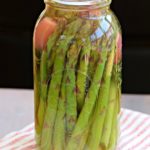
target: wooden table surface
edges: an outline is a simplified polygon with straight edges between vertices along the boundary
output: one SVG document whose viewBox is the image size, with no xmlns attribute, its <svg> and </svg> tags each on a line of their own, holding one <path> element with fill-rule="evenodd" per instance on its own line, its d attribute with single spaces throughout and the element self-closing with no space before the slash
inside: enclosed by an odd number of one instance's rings
<svg viewBox="0 0 150 150">
<path fill-rule="evenodd" d="M 0 89 L 0 138 L 9 133 L 13 131 L 19 130 L 26 126 L 27 125 L 32 123 L 34 119 L 34 115 L 33 114 L 34 110 L 33 99 L 33 90 L 29 90 L 11 89 Z M 122 107 L 141 112 L 145 113 L 150 114 L 150 95 L 123 95 L 122 98 Z"/>
</svg>

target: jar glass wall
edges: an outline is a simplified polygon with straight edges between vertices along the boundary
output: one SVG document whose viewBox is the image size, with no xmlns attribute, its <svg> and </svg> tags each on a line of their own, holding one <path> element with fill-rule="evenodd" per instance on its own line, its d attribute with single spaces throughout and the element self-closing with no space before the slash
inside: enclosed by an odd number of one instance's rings
<svg viewBox="0 0 150 150">
<path fill-rule="evenodd" d="M 46 5 L 45 9 L 40 16 L 36 24 L 34 32 L 33 45 L 34 67 L 34 82 L 35 116 L 35 123 L 36 141 L 39 149 L 46 150 L 107 150 L 114 150 L 116 146 L 118 137 L 118 118 L 120 111 L 121 81 L 121 58 L 122 40 L 120 26 L 117 19 L 109 7 L 110 1 L 106 0 L 102 0 L 95 3 L 91 3 L 95 1 L 86 1 L 82 6 L 80 1 L 65 1 L 65 3 L 61 3 L 58 1 L 45 1 Z"/>
</svg>

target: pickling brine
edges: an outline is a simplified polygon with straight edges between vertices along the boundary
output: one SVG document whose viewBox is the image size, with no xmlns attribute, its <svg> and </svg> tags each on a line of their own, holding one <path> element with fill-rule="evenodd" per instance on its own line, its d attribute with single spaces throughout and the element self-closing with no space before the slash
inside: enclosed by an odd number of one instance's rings
<svg viewBox="0 0 150 150">
<path fill-rule="evenodd" d="M 122 47 L 122 38 L 120 26 L 117 19 L 114 14 L 109 8 L 110 0 L 73 1 L 61 0 L 45 0 L 46 7 L 40 16 L 35 26 L 33 42 L 34 70 L 34 90 L 35 112 L 35 124 L 36 142 L 38 149 L 45 150 L 115 150 L 119 134 L 118 119 L 120 112 L 121 80 Z"/>
</svg>

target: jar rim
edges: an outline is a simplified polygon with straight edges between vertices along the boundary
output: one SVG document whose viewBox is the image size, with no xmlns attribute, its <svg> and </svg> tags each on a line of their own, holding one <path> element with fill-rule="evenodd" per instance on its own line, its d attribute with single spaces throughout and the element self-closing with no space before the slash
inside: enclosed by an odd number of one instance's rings
<svg viewBox="0 0 150 150">
<path fill-rule="evenodd" d="M 44 0 L 45 3 L 47 3 L 59 5 L 74 6 L 78 7 L 91 6 L 104 7 L 110 5 L 111 1 L 112 0 Z"/>
</svg>

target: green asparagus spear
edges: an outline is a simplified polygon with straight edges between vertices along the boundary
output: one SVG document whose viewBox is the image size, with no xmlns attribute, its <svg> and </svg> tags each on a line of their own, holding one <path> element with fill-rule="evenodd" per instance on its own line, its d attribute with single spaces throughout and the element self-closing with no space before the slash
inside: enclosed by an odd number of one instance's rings
<svg viewBox="0 0 150 150">
<path fill-rule="evenodd" d="M 43 124 L 44 119 L 44 115 L 46 106 L 46 102 L 47 90 L 47 68 L 48 70 L 47 65 L 47 52 L 44 50 L 42 53 L 41 59 L 40 70 L 40 81 L 41 79 L 40 84 L 40 99 L 39 106 L 37 114 L 38 120 L 39 132 L 41 132 Z"/>
<path fill-rule="evenodd" d="M 50 35 L 50 36 L 47 43 L 47 48 L 48 58 L 51 53 L 53 49 L 54 52 L 54 49 L 53 48 L 56 43 L 56 42 L 58 38 L 62 32 L 64 28 L 65 22 L 65 20 L 61 19 L 63 20 L 59 20 L 58 22 L 59 26 L 57 26 L 55 33 L 54 31 L 52 35 Z"/>
<path fill-rule="evenodd" d="M 110 137 L 109 142 L 108 149 L 111 150 L 115 149 L 117 142 L 118 134 L 118 130 L 119 130 L 117 126 L 118 126 L 118 114 L 120 111 L 120 107 L 121 91 L 121 78 L 120 76 L 121 72 L 120 68 L 121 69 L 118 65 L 117 67 L 115 63 L 113 70 L 113 78 L 116 88 L 116 97 L 115 108 L 117 109 L 114 109 L 113 118 L 113 120 L 112 124 Z M 119 65 L 121 64 L 116 64 Z M 119 67 L 119 69 L 117 68 Z"/>
<path fill-rule="evenodd" d="M 118 64 L 114 64 L 113 74 L 115 82 L 117 83 L 117 94 L 118 108 L 118 113 L 120 113 L 120 107 L 121 93 L 121 82 L 122 84 L 121 75 L 121 68 L 122 70 L 121 66 L 122 66 L 121 62 Z"/>
<path fill-rule="evenodd" d="M 57 27 L 56 32 L 54 32 L 50 38 L 48 40 L 47 45 L 48 57 L 49 59 L 48 64 L 48 68 L 52 67 L 53 64 L 55 59 L 56 51 L 57 48 L 59 43 L 57 43 L 57 39 L 61 37 L 60 36 L 62 32 L 63 31 L 66 24 L 66 20 L 64 19 L 59 19 L 58 22 L 59 26 Z"/>
<path fill-rule="evenodd" d="M 60 19 L 59 21 L 58 19 L 58 23 L 62 23 L 61 24 L 58 29 L 58 26 L 55 33 L 54 31 L 51 36 L 50 34 L 49 40 L 48 38 L 47 46 L 46 50 L 42 50 L 40 67 L 40 80 L 39 78 L 40 84 L 40 98 L 37 114 L 39 129 L 39 131 L 40 133 L 43 126 L 44 117 L 46 106 L 47 93 L 48 83 L 48 77 L 50 76 L 48 72 L 48 68 L 49 68 L 52 66 L 48 66 L 47 62 L 53 46 L 55 45 L 56 40 L 62 31 L 64 26 L 64 19 Z"/>
<path fill-rule="evenodd" d="M 109 141 L 108 149 L 110 150 L 114 150 L 116 146 L 117 142 L 118 135 L 117 134 L 118 126 L 117 128 L 118 124 L 118 109 L 117 109 L 114 110 L 113 119 L 111 131 L 111 135 Z M 116 104 L 116 109 L 118 107 L 118 105 L 117 107 L 118 103 L 116 100 L 115 106 Z"/>
<path fill-rule="evenodd" d="M 91 126 L 91 125 L 93 122 L 93 117 L 92 114 L 89 120 L 88 124 L 84 133 L 82 136 L 80 143 L 79 147 L 78 145 L 78 150 L 89 150 L 88 147 L 87 143 L 86 145 L 89 134 Z M 94 110 L 93 109 L 93 111 L 94 111 Z M 92 113 L 93 115 L 93 112 Z"/>
<path fill-rule="evenodd" d="M 74 21 L 67 25 L 63 33 L 64 38 L 60 38 L 58 41 L 58 45 L 59 45 L 56 50 L 57 54 L 57 57 L 55 58 L 53 70 L 53 74 L 51 80 L 50 86 L 48 92 L 48 99 L 47 106 L 45 114 L 44 123 L 42 133 L 41 145 L 41 149 L 47 149 L 45 150 L 52 149 L 52 135 L 54 127 L 55 120 L 58 103 L 58 101 L 60 89 L 62 77 L 62 71 L 63 73 L 65 59 L 66 53 L 69 47 L 70 43 L 73 39 L 75 35 L 79 29 L 82 23 L 82 19 L 78 19 Z"/>
<path fill-rule="evenodd" d="M 71 84 L 75 85 L 75 72 L 72 68 L 72 71 L 69 67 L 69 62 L 68 60 L 66 65 L 65 63 L 66 68 L 64 68 L 64 74 L 61 89 L 61 94 L 63 94 L 59 100 L 58 108 L 56 118 L 54 129 L 53 144 L 53 149 L 60 150 L 64 148 L 62 147 L 65 141 L 64 128 L 65 124 L 67 124 L 66 122 L 64 125 L 64 116 L 67 110 L 64 108 L 66 108 L 65 103 L 67 104 L 67 95 L 70 95 L 67 92 L 73 92 L 70 94 L 72 97 L 71 101 L 71 105 L 72 109 L 69 111 L 72 111 L 72 117 L 74 117 L 74 122 L 76 119 L 76 102 L 74 93 L 74 87 L 70 86 L 67 84 Z M 80 52 L 77 52 L 78 51 L 80 51 L 80 48 L 76 47 L 76 43 L 75 45 L 74 43 L 68 51 L 68 53 L 72 51 L 76 50 L 76 51 L 78 56 L 78 54 Z M 72 83 L 68 83 L 69 77 L 71 77 L 71 82 L 74 82 Z M 69 91 L 67 90 L 67 86 L 69 86 L 69 88 L 73 90 L 71 91 L 72 90 Z M 69 70 L 69 74 L 68 76 L 68 72 Z M 67 129 L 68 129 L 67 125 L 66 128 Z M 75 56 L 76 56 L 76 55 L 72 55 Z M 74 67 L 73 65 L 72 67 Z M 68 116 L 67 117 L 68 119 Z"/>
<path fill-rule="evenodd" d="M 100 142 L 100 144 L 104 145 L 108 148 L 109 141 L 111 134 L 112 125 L 113 121 L 113 116 L 115 108 L 116 109 L 115 107 L 117 106 L 115 106 L 117 98 L 116 95 L 117 97 L 117 87 L 115 82 L 113 78 L 111 80 L 110 86 L 109 97 L 109 101 L 108 105 L 105 119 L 103 127 L 102 136 Z"/>
<path fill-rule="evenodd" d="M 77 34 L 75 38 L 76 40 L 75 44 L 74 42 L 73 44 L 68 51 L 66 65 L 66 67 L 63 79 L 63 84 L 66 84 L 62 86 L 64 92 L 64 90 L 66 91 L 63 98 L 66 98 L 66 100 L 60 101 L 59 102 L 56 119 L 55 126 L 53 142 L 54 140 L 54 149 L 60 149 L 62 144 L 64 141 L 65 137 L 61 136 L 64 132 L 64 128 L 59 128 L 60 124 L 64 124 L 64 122 L 60 116 L 64 116 L 63 115 L 61 115 L 65 113 L 64 107 L 65 105 L 64 103 L 66 102 L 66 126 L 67 134 L 66 132 L 67 137 L 65 138 L 69 138 L 69 136 L 71 133 L 74 127 L 75 121 L 76 123 L 77 111 L 76 101 L 75 84 L 75 69 L 79 54 L 82 46 L 85 42 L 86 41 L 82 41 L 83 36 L 80 32 L 81 31 L 85 31 L 88 33 L 89 33 L 90 25 L 87 21 L 80 30 L 78 35 Z M 62 109 L 62 107 L 64 112 L 58 110 L 61 109 Z M 85 36 L 88 34 L 84 35 Z M 80 36 L 82 35 L 82 37 Z M 57 142 L 57 146 L 56 144 Z"/>
<path fill-rule="evenodd" d="M 44 99 L 42 100 L 46 101 L 46 97 L 47 95 L 46 91 L 47 87 L 47 69 L 48 71 L 47 60 L 48 59 L 47 52 L 44 50 L 43 50 L 41 58 L 40 71 L 41 86 L 41 95 L 40 93 L 41 99 Z"/>
<path fill-rule="evenodd" d="M 89 38 L 86 42 L 87 44 L 84 46 L 83 47 L 81 53 L 81 54 L 80 58 L 79 63 L 80 61 L 77 75 L 77 87 L 78 91 L 77 94 L 77 98 L 78 110 L 81 111 L 82 107 L 84 103 L 84 102 L 86 87 L 87 74 L 89 61 L 91 47 L 91 43 Z"/>
<path fill-rule="evenodd" d="M 38 116 L 37 118 L 38 109 L 40 101 L 40 71 L 39 67 L 40 69 L 39 64 L 39 58 L 37 58 L 36 54 L 34 54 L 34 105 L 35 109 L 34 107 L 35 113 L 34 111 L 35 119 L 35 129 L 37 134 L 40 134 L 40 128 L 38 124 Z M 33 52 L 35 53 L 35 51 Z"/>
<path fill-rule="evenodd" d="M 94 121 L 92 125 L 91 129 L 87 143 L 88 148 L 91 150 L 97 150 L 99 146 L 100 139 L 102 135 L 102 132 L 105 116 L 108 103 L 108 99 L 110 84 L 111 77 L 113 65 L 115 53 L 115 46 L 114 42 L 113 42 L 110 54 L 109 55 L 105 69 L 105 73 L 104 73 L 102 85 L 100 89 L 99 94 L 98 100 L 94 114 Z"/>
<path fill-rule="evenodd" d="M 66 89 L 66 132 L 67 140 L 68 140 L 76 122 L 77 116 L 77 108 L 76 95 L 75 88 L 76 84 L 75 79 L 76 81 L 75 74 L 75 66 L 77 62 L 77 58 L 75 57 L 78 57 L 79 52 L 81 49 L 81 47 L 76 46 L 78 45 L 73 45 L 71 48 L 71 50 L 69 55 L 68 56 L 68 61 L 66 65 L 66 72 L 65 76 L 66 86 L 67 84 Z M 70 55 L 71 53 L 72 52 L 76 52 L 76 54 L 74 54 Z"/>
<path fill-rule="evenodd" d="M 67 99 L 66 108 L 66 118 L 67 136 L 68 140 L 71 134 L 73 129 L 76 122 L 77 116 L 77 106 L 76 95 L 78 92 L 78 90 L 76 90 L 76 67 L 80 51 L 82 47 L 88 47 L 85 45 L 90 45 L 90 41 L 89 37 L 91 30 L 91 25 L 87 20 L 84 25 L 81 28 L 76 38 L 77 41 L 76 42 L 71 48 L 68 52 L 67 56 L 66 71 L 66 84 L 68 84 L 66 87 L 66 101 Z"/>
<path fill-rule="evenodd" d="M 92 114 L 96 99 L 98 95 L 98 93 L 101 83 L 101 81 L 104 69 L 106 60 L 107 58 L 107 52 L 108 51 L 104 50 L 100 52 L 101 57 L 99 57 L 99 61 L 96 68 L 95 74 L 93 78 L 93 82 L 92 82 L 86 97 L 85 99 L 85 103 L 77 121 L 75 128 L 67 146 L 66 150 L 74 150 L 78 149 L 78 146 L 82 144 L 81 139 L 84 138 L 84 135 L 86 132 L 91 115 Z"/>
<path fill-rule="evenodd" d="M 65 110 L 66 96 L 65 92 L 66 90 L 66 86 L 65 79 L 63 76 L 63 81 L 62 81 L 60 94 L 59 98 L 58 102 L 59 101 L 57 113 L 56 117 L 54 130 L 53 141 L 53 149 L 56 150 L 66 150 L 64 149 L 65 147 Z M 65 70 L 64 73 L 65 75 Z"/>
<path fill-rule="evenodd" d="M 100 39 L 96 40 L 97 42 L 92 42 L 93 38 L 89 39 L 89 43 L 87 40 L 87 45 L 85 45 L 82 49 L 80 56 L 80 60 L 77 61 L 79 61 L 78 65 L 77 82 L 77 90 L 78 90 L 77 94 L 78 112 L 80 113 L 81 110 L 84 103 L 84 100 L 89 87 L 89 81 L 92 79 L 90 75 L 91 73 L 92 75 L 91 70 L 94 72 L 95 67 L 97 60 L 98 62 L 98 48 Z M 95 36 L 95 39 L 97 38 L 95 34 L 97 27 L 99 27 L 99 21 L 92 20 L 92 21 L 88 22 L 90 23 L 92 27 L 91 32 L 91 37 Z M 94 50 L 94 55 L 95 53 L 97 54 L 93 56 L 94 61 L 93 59 L 91 62 L 91 55 L 94 49 L 96 49 L 97 51 L 97 53 Z M 93 64 L 95 65 L 90 65 Z"/>
<path fill-rule="evenodd" d="M 113 132 L 112 130 L 111 135 L 109 142 L 110 141 L 109 145 L 110 145 L 108 149 L 109 150 L 114 150 L 116 148 L 117 140 L 117 130 L 115 125 Z"/>
<path fill-rule="evenodd" d="M 91 82 L 92 82 L 95 70 L 95 67 L 98 61 L 99 54 L 98 56 L 99 50 L 99 45 L 101 45 L 102 38 L 98 39 L 98 40 L 93 42 L 92 44 L 92 48 L 90 54 L 89 60 L 88 73 L 89 78 Z"/>
</svg>

